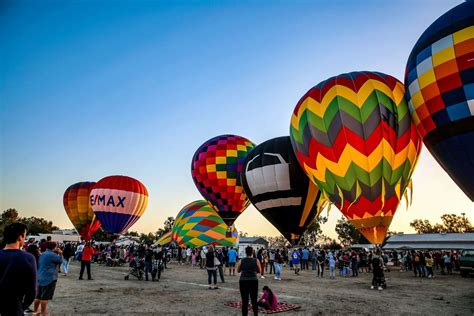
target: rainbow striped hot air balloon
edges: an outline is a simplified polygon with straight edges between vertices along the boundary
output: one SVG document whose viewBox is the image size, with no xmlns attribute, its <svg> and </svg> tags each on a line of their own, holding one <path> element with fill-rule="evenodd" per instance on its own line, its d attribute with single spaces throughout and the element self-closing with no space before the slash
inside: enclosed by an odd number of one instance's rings
<svg viewBox="0 0 474 316">
<path fill-rule="evenodd" d="M 117 175 L 106 177 L 102 179 L 94 185 L 90 194 L 90 203 L 94 212 L 102 225 L 103 229 L 110 234 L 121 234 L 128 230 L 143 214 L 147 206 L 148 198 L 148 193 L 146 187 L 139 181 L 130 177 Z"/>
<path fill-rule="evenodd" d="M 225 237 L 228 227 L 212 207 L 206 201 L 198 200 L 186 205 L 177 215 L 172 231 L 172 239 L 176 241 L 180 246 L 184 247 L 188 246 L 193 247 L 198 247 L 206 245 L 235 246 L 238 244 L 238 233 L 235 227 L 231 225 L 231 237 Z"/>
<path fill-rule="evenodd" d="M 68 187 L 65 192 L 63 198 L 63 205 L 70 220 L 79 234 L 85 241 L 89 241 L 94 233 L 95 233 L 100 226 L 100 224 L 93 211 L 89 202 L 89 195 L 95 182 L 79 182 Z"/>
<path fill-rule="evenodd" d="M 470 199 L 474 202 L 474 1 L 466 1 L 446 13 L 438 19 L 423 33 L 413 49 L 408 59 L 405 76 L 406 94 L 410 111 L 414 122 L 427 148 L 443 168 Z"/>
<path fill-rule="evenodd" d="M 331 78 L 319 84 L 307 92 L 297 104 L 292 117 L 290 131 L 292 144 L 299 162 L 309 177 L 341 211 L 352 224 L 371 242 L 375 244 L 382 243 L 401 198 L 410 182 L 421 147 L 421 142 L 411 118 L 404 96 L 404 85 L 396 79 L 386 74 L 374 72 L 353 72 Z"/>
<path fill-rule="evenodd" d="M 250 203 L 245 193 L 241 183 L 241 174 L 246 156 L 255 146 L 252 142 L 243 137 L 235 135 L 222 135 L 213 138 L 207 141 L 198 148 L 193 157 L 191 169 L 192 177 L 197 188 L 202 195 L 216 210 L 226 224 L 230 226 L 243 211 L 247 208 Z"/>
</svg>

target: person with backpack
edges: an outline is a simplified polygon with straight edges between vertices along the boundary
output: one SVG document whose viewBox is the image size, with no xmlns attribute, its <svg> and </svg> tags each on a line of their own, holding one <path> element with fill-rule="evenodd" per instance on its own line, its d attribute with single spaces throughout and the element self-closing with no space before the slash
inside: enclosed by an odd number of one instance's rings
<svg viewBox="0 0 474 316">
<path fill-rule="evenodd" d="M 291 256 L 292 259 L 291 260 L 294 270 L 295 274 L 299 275 L 300 268 L 301 258 L 300 252 L 295 248 L 292 253 Z"/>
</svg>

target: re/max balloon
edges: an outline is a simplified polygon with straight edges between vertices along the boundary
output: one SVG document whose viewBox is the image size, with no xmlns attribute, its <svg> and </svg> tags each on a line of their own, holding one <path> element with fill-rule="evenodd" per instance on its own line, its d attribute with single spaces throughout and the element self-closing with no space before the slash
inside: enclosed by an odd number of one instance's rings
<svg viewBox="0 0 474 316">
<path fill-rule="evenodd" d="M 401 199 L 410 183 L 421 147 L 421 141 L 413 123 L 404 96 L 404 85 L 396 79 L 386 74 L 373 72 L 353 72 L 331 78 L 310 89 L 299 101 L 293 113 L 290 130 L 292 144 L 298 160 L 308 176 L 341 211 L 354 226 L 372 243 L 379 244 L 383 242 L 386 233 Z"/>
<path fill-rule="evenodd" d="M 94 212 L 102 225 L 103 229 L 110 234 L 121 234 L 127 231 L 143 214 L 147 206 L 148 198 L 148 192 L 144 185 L 139 181 L 130 177 L 117 175 L 106 177 L 102 179 L 94 185 L 90 194 L 90 203 Z"/>
<path fill-rule="evenodd" d="M 470 199 L 474 202 L 474 25 L 474 1 L 466 1 L 446 13 L 439 18 L 423 33 L 410 54 L 407 64 L 405 76 L 406 94 L 410 111 L 417 129 L 429 151 L 443 168 Z"/>
<path fill-rule="evenodd" d="M 63 204 L 67 214 L 71 222 L 79 234 L 85 241 L 89 241 L 94 233 L 95 233 L 100 226 L 100 224 L 93 211 L 89 202 L 89 194 L 95 182 L 79 182 L 68 187 L 65 192 L 63 198 Z"/>
<path fill-rule="evenodd" d="M 250 203 L 243 189 L 240 176 L 243 169 L 243 164 L 247 155 L 255 146 L 252 142 L 247 139 L 240 136 L 232 135 L 221 135 L 213 138 L 207 141 L 198 148 L 193 157 L 191 169 L 192 177 L 197 188 L 201 194 L 215 209 L 227 225 L 232 225 L 235 220 L 247 207 Z"/>
<path fill-rule="evenodd" d="M 242 183 L 246 193 L 252 203 L 263 216 L 278 229 L 287 240 L 296 244 L 308 226 L 315 218 L 322 209 L 323 204 L 318 203 L 321 197 L 321 192 L 314 183 L 310 181 L 299 164 L 293 151 L 290 136 L 273 138 L 259 145 L 249 153 L 244 164 L 244 172 L 242 172 Z"/>
</svg>

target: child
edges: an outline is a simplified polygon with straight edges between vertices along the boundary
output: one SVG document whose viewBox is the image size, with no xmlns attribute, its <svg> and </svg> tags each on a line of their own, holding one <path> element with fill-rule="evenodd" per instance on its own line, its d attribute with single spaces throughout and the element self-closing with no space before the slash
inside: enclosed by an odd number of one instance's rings
<svg viewBox="0 0 474 316">
<path fill-rule="evenodd" d="M 274 310 L 276 309 L 278 305 L 278 301 L 276 296 L 271 290 L 268 286 L 264 286 L 263 289 L 263 294 L 259 301 L 258 302 L 258 306 L 263 308 L 267 310 Z"/>
</svg>

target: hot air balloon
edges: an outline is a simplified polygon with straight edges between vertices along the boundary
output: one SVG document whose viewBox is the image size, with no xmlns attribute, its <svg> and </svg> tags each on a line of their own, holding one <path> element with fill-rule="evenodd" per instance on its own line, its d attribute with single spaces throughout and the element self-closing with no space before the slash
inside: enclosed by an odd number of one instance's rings
<svg viewBox="0 0 474 316">
<path fill-rule="evenodd" d="M 242 172 L 242 183 L 248 197 L 252 203 L 263 216 L 279 230 L 286 239 L 294 244 L 298 242 L 302 234 L 323 208 L 324 203 L 320 203 L 321 193 L 317 186 L 307 177 L 298 162 L 292 148 L 290 137 L 286 136 L 272 139 L 259 145 L 249 153 L 244 164 L 244 172 Z"/>
<path fill-rule="evenodd" d="M 139 181 L 130 177 L 117 175 L 119 176 L 109 176 L 102 179 L 94 185 L 90 194 L 90 203 L 94 212 L 102 225 L 103 229 L 110 234 L 121 234 L 128 230 L 143 214 L 147 206 L 148 198 L 148 193 L 146 187 Z"/>
<path fill-rule="evenodd" d="M 422 35 L 413 49 L 408 59 L 405 76 L 406 96 L 415 125 L 427 148 L 443 168 L 470 199 L 474 202 L 474 25 L 474 1 L 466 1 L 446 13 L 436 20 Z"/>
<path fill-rule="evenodd" d="M 180 247 L 198 247 L 210 244 L 224 246 L 236 246 L 238 243 L 238 234 L 237 229 L 233 226 L 230 227 L 231 233 L 231 237 L 225 237 L 228 227 L 212 207 L 206 201 L 198 200 L 186 205 L 177 215 L 172 231 L 172 239 L 176 241 Z"/>
<path fill-rule="evenodd" d="M 331 78 L 310 89 L 299 101 L 293 113 L 290 128 L 291 141 L 299 163 L 310 178 L 341 211 L 352 224 L 372 243 L 378 244 L 382 242 L 401 199 L 411 184 L 411 179 L 421 148 L 421 141 L 410 116 L 405 98 L 403 84 L 393 77 L 378 72 L 353 72 Z"/>
<path fill-rule="evenodd" d="M 193 157 L 191 169 L 192 177 L 197 188 L 202 195 L 215 209 L 227 225 L 232 225 L 235 220 L 247 207 L 250 203 L 242 187 L 241 182 L 240 175 L 243 169 L 243 164 L 247 155 L 255 146 L 252 142 L 247 139 L 240 136 L 232 135 L 221 135 L 213 138 L 207 141 L 198 148 Z"/>
<path fill-rule="evenodd" d="M 94 233 L 95 233 L 100 226 L 100 224 L 93 211 L 89 202 L 89 196 L 91 189 L 95 182 L 79 182 L 68 187 L 65 192 L 63 198 L 63 204 L 67 214 L 72 223 L 79 234 L 85 241 L 89 241 Z"/>
</svg>

